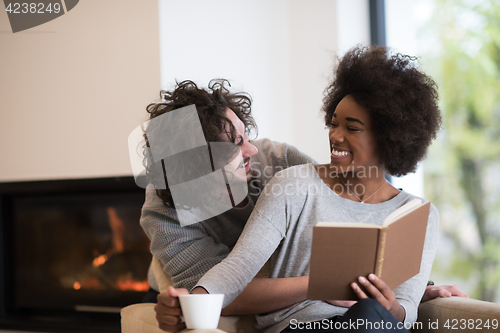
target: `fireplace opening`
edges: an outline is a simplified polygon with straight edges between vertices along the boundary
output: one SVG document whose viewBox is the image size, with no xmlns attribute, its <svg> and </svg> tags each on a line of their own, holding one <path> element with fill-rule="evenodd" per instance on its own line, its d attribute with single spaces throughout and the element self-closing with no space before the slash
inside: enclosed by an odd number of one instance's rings
<svg viewBox="0 0 500 333">
<path fill-rule="evenodd" d="M 60 186 L 64 181 L 31 183 L 0 185 L 1 205 L 2 238 L 7 240 L 3 247 L 0 269 L 2 286 L 0 291 L 5 290 L 0 306 L 0 325 L 17 321 L 36 325 L 37 320 L 45 326 L 50 323 L 72 322 L 72 326 L 80 326 L 82 320 L 88 325 L 110 323 L 109 328 L 119 328 L 119 311 L 122 307 L 140 302 L 149 288 L 147 281 L 147 273 L 151 258 L 148 239 L 139 224 L 139 220 L 144 199 L 144 189 L 137 188 L 129 177 L 125 179 L 67 180 L 66 185 Z"/>
</svg>

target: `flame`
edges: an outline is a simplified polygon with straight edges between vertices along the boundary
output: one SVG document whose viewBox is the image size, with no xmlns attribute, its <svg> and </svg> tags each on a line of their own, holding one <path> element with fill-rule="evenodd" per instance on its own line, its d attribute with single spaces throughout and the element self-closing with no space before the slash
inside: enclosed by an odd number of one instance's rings
<svg viewBox="0 0 500 333">
<path fill-rule="evenodd" d="M 112 233 L 112 242 L 111 247 L 107 250 L 105 254 L 99 254 L 98 249 L 93 249 L 92 254 L 94 258 L 92 261 L 92 266 L 96 268 L 106 263 L 109 258 L 116 254 L 125 252 L 125 240 L 124 236 L 125 232 L 125 224 L 118 215 L 116 209 L 113 207 L 107 207 L 108 222 Z M 139 281 L 135 279 L 130 271 L 129 273 L 119 276 L 115 283 L 114 287 L 123 291 L 136 291 L 141 292 L 150 290 L 147 280 Z M 75 290 L 84 289 L 106 289 L 111 287 L 107 285 L 103 285 L 99 279 L 95 277 L 87 277 L 77 282 L 74 283 L 73 287 Z M 111 283 L 115 281 L 107 281 Z"/>
<path fill-rule="evenodd" d="M 117 284 L 118 288 L 123 291 L 136 291 L 141 292 L 150 290 L 149 289 L 149 284 L 147 280 L 143 281 L 138 281 L 133 279 L 126 275 L 121 275 L 117 282 Z"/>
<path fill-rule="evenodd" d="M 108 257 L 106 254 L 102 254 L 94 259 L 92 264 L 94 267 L 98 267 L 105 263 L 107 261 Z"/>
<path fill-rule="evenodd" d="M 147 281 L 141 281 L 143 282 L 135 281 L 118 281 L 117 284 L 119 288 L 120 289 L 124 291 L 136 291 L 141 292 L 150 290 L 149 289 L 149 285 Z"/>
<path fill-rule="evenodd" d="M 88 278 L 83 281 L 80 282 L 82 290 L 83 289 L 95 289 L 100 290 L 98 289 L 103 289 L 103 287 L 98 279 L 94 277 L 90 278 Z"/>
<path fill-rule="evenodd" d="M 125 225 L 118 215 L 114 207 L 108 207 L 107 210 L 108 218 L 108 222 L 110 227 L 112 231 L 112 241 L 113 247 L 112 251 L 115 253 L 122 253 L 125 251 L 124 242 L 124 237 Z"/>
</svg>

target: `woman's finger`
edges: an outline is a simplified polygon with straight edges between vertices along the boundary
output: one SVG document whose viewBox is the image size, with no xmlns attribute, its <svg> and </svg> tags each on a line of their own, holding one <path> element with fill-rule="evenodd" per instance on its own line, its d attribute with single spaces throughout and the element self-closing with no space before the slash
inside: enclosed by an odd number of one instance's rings
<svg viewBox="0 0 500 333">
<path fill-rule="evenodd" d="M 370 282 L 383 294 L 385 298 L 390 300 L 395 299 L 395 295 L 394 293 L 383 280 L 378 277 L 374 274 L 369 274 L 368 279 L 369 277 Z"/>
<path fill-rule="evenodd" d="M 361 299 L 369 298 L 368 297 L 364 292 L 359 286 L 357 283 L 353 282 L 352 284 L 351 282 L 351 287 L 358 298 L 359 297 Z"/>
<path fill-rule="evenodd" d="M 379 291 L 377 287 L 376 287 L 369 281 L 365 278 L 365 277 L 361 276 L 358 279 L 359 283 L 365 288 L 372 297 L 373 298 L 377 300 L 382 304 L 384 304 L 386 300 L 385 296 Z"/>
</svg>

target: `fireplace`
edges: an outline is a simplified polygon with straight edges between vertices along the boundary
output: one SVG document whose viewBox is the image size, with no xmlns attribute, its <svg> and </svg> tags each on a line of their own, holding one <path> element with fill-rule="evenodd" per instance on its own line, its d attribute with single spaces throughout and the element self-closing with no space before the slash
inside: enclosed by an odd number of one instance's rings
<svg viewBox="0 0 500 333">
<path fill-rule="evenodd" d="M 144 190 L 136 186 L 133 177 L 0 183 L 0 329 L 15 329 L 57 332 L 86 332 L 91 331 L 120 332 L 119 309 L 127 305 L 140 302 L 148 289 L 147 272 L 151 259 L 148 240 L 139 224 L 141 208 L 144 201 Z"/>
</svg>

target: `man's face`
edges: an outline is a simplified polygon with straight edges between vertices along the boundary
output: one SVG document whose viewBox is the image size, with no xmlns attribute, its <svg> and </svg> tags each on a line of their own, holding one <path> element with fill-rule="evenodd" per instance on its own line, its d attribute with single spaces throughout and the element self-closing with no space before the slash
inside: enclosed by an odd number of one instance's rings
<svg viewBox="0 0 500 333">
<path fill-rule="evenodd" d="M 235 166 L 232 166 L 235 171 L 241 168 L 244 168 L 245 174 L 248 182 L 251 177 L 251 166 L 250 157 L 257 154 L 258 152 L 257 148 L 249 142 L 248 137 L 245 131 L 245 127 L 243 123 L 236 115 L 231 109 L 227 108 L 226 112 L 226 116 L 232 123 L 235 129 L 235 133 L 237 138 L 235 143 L 239 145 L 243 159 L 243 164 L 241 161 L 235 162 Z M 226 133 L 221 133 L 221 140 L 226 142 L 230 141 Z M 241 145 L 241 140 L 243 142 Z"/>
</svg>

